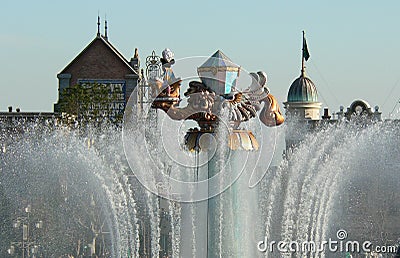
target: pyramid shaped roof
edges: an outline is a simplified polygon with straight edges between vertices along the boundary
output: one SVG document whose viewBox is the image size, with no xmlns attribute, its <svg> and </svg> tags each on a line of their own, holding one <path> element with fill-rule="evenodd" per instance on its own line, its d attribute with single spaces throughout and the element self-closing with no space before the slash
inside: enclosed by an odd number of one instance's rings
<svg viewBox="0 0 400 258">
<path fill-rule="evenodd" d="M 221 51 L 219 50 L 217 50 L 213 55 L 202 64 L 199 68 L 214 67 L 235 67 L 239 68 L 239 66 L 237 65 Z"/>
</svg>

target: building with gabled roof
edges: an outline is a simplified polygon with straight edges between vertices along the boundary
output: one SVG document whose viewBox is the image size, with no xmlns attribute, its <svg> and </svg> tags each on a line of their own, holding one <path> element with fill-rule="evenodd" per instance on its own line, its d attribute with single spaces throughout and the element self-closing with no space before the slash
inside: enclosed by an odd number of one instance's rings
<svg viewBox="0 0 400 258">
<path fill-rule="evenodd" d="M 98 24 L 97 35 L 61 72 L 57 74 L 58 82 L 58 101 L 54 106 L 54 112 L 62 112 L 60 102 L 64 90 L 68 87 L 80 84 L 97 83 L 104 84 L 108 86 L 117 85 L 123 90 L 123 97 L 120 101 L 126 104 L 129 97 L 137 85 L 139 77 L 139 58 L 137 49 L 135 49 L 135 55 L 128 61 L 110 42 L 107 35 L 107 21 L 105 21 L 105 35 L 100 34 L 100 19 L 98 16 Z M 121 107 L 126 105 L 118 105 Z"/>
</svg>

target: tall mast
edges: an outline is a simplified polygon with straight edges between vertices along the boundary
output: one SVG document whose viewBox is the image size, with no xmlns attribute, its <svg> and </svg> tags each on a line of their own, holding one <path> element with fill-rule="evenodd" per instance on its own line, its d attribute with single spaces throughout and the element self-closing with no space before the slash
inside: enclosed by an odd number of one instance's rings
<svg viewBox="0 0 400 258">
<path fill-rule="evenodd" d="M 105 14 L 105 33 L 104 37 L 107 41 L 108 40 L 107 29 L 108 29 L 107 24 L 107 18 Z"/>
<path fill-rule="evenodd" d="M 98 14 L 97 25 L 97 37 L 100 37 L 100 17 Z"/>
</svg>

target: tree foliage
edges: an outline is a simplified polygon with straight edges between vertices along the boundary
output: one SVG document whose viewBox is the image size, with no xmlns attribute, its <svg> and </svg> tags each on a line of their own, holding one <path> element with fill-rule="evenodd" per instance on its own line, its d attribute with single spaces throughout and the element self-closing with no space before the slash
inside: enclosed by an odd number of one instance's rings
<svg viewBox="0 0 400 258">
<path fill-rule="evenodd" d="M 123 115 L 123 111 L 125 107 L 125 101 L 122 89 L 118 88 L 110 88 L 107 84 L 94 83 L 89 84 L 79 84 L 68 87 L 61 93 L 61 111 L 66 114 L 65 118 L 79 121 L 81 123 L 96 123 L 111 122 L 115 124 L 118 124 L 122 122 Z"/>
</svg>

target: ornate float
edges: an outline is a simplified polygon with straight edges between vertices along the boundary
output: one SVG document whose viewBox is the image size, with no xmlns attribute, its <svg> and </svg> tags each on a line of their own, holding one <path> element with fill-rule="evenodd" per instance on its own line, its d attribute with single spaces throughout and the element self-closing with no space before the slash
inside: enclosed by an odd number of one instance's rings
<svg viewBox="0 0 400 258">
<path fill-rule="evenodd" d="M 241 123 L 257 117 L 266 127 L 278 126 L 284 122 L 277 100 L 270 92 L 267 86 L 267 76 L 265 72 L 250 73 L 252 82 L 244 91 L 239 91 L 237 87 L 237 80 L 240 75 L 241 67 L 231 61 L 225 54 L 218 50 L 196 70 L 201 81 L 190 81 L 188 90 L 183 94 L 187 99 L 187 105 L 183 107 L 178 107 L 181 100 L 180 90 L 182 82 L 180 78 L 175 77 L 172 67 L 175 63 L 174 55 L 168 48 L 162 52 L 162 57 L 158 57 L 154 54 L 148 58 L 147 67 L 148 81 L 153 97 L 152 108 L 163 110 L 173 120 L 195 120 L 200 128 L 189 129 L 185 137 L 185 142 L 188 149 L 195 152 L 200 150 L 199 140 L 202 135 L 208 133 L 213 134 L 222 120 L 229 128 L 228 144 L 231 149 L 258 150 L 259 146 L 255 137 L 251 131 L 241 129 Z"/>
</svg>

